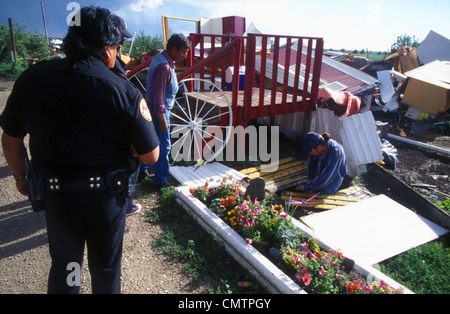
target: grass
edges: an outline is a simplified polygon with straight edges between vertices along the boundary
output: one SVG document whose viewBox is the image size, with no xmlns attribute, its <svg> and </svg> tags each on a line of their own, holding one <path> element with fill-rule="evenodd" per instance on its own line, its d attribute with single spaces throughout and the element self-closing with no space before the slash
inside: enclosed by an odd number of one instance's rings
<svg viewBox="0 0 450 314">
<path fill-rule="evenodd" d="M 414 292 L 420 294 L 446 294 L 450 293 L 450 268 L 447 266 L 450 265 L 450 236 L 448 235 L 440 239 L 420 246 L 390 259 L 380 264 L 380 270 L 393 279 L 407 287 Z"/>
<path fill-rule="evenodd" d="M 215 238 L 199 227 L 198 223 L 192 218 L 176 203 L 173 189 L 169 188 L 164 188 L 155 196 L 159 198 L 159 207 L 146 213 L 146 217 L 149 222 L 158 223 L 163 223 L 168 226 L 167 230 L 162 233 L 159 237 L 155 238 L 152 244 L 153 248 L 171 257 L 174 261 L 184 265 L 184 273 L 192 278 L 200 278 L 207 276 L 213 279 L 216 283 L 215 287 L 208 288 L 203 292 L 208 293 L 235 294 L 248 294 L 267 293 L 249 273 L 233 260 L 222 245 Z M 250 282 L 252 286 L 245 288 L 239 287 L 238 282 Z"/>
</svg>

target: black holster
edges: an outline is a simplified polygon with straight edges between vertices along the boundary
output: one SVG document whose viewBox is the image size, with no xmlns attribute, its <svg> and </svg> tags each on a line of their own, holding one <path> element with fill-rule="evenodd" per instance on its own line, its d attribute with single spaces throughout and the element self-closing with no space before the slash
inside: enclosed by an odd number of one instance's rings
<svg viewBox="0 0 450 314">
<path fill-rule="evenodd" d="M 43 206 L 45 195 L 44 191 L 44 186 L 43 181 L 41 177 L 37 172 L 35 168 L 30 164 L 29 164 L 27 168 L 26 174 L 27 182 L 27 189 L 29 201 L 31 202 L 33 212 L 40 212 L 44 210 L 44 206 Z"/>
<path fill-rule="evenodd" d="M 128 176 L 125 169 L 121 169 L 106 174 L 105 180 L 105 184 L 107 189 L 110 194 L 110 195 L 115 196 L 122 195 L 125 199 L 128 195 Z"/>
</svg>

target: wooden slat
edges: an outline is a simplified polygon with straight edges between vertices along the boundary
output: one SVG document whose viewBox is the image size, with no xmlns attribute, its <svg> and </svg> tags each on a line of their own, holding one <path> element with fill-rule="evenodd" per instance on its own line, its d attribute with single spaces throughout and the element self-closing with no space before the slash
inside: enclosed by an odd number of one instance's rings
<svg viewBox="0 0 450 314">
<path fill-rule="evenodd" d="M 332 199 L 337 201 L 341 201 L 356 202 L 362 200 L 359 198 L 347 196 L 338 192 L 339 193 L 337 193 L 333 195 L 319 195 L 314 198 L 317 200 L 323 200 Z M 312 193 L 292 192 L 285 192 L 286 196 L 290 196 L 293 199 L 308 199 L 315 195 Z"/>
<path fill-rule="evenodd" d="M 240 172 L 246 175 L 250 174 L 251 173 L 260 171 L 261 167 L 262 166 L 255 166 L 257 167 L 253 167 L 241 170 Z M 282 159 L 279 161 L 279 165 L 282 165 L 286 163 L 290 162 L 294 160 L 294 158 L 290 157 Z"/>
<path fill-rule="evenodd" d="M 321 211 L 322 210 L 328 210 L 337 208 L 351 204 L 354 204 L 363 200 L 369 198 L 369 195 L 363 192 L 361 187 L 353 186 L 348 188 L 341 190 L 336 193 L 332 195 L 318 195 L 310 202 L 316 202 L 321 204 L 296 205 L 301 208 Z M 306 201 L 316 194 L 309 192 L 286 192 L 280 197 L 284 200 Z"/>
<path fill-rule="evenodd" d="M 278 170 L 274 172 L 257 172 L 249 173 L 248 175 L 249 179 L 253 179 L 259 177 L 261 177 L 266 180 L 270 180 L 290 175 L 294 175 L 306 171 L 306 165 L 305 165 L 301 162 L 294 162 L 292 163 L 286 164 L 279 166 L 278 165 Z"/>
</svg>

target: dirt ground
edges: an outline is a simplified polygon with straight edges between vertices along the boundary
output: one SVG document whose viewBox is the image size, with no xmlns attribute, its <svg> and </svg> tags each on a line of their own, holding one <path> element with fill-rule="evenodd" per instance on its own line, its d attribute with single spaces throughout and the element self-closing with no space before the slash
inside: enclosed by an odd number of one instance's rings
<svg viewBox="0 0 450 314">
<path fill-rule="evenodd" d="M 402 181 L 414 187 L 420 193 L 442 201 L 446 199 L 450 199 L 450 156 L 430 150 L 403 143 L 393 140 L 389 141 L 397 148 L 398 152 L 399 165 L 392 173 Z M 450 150 L 450 137 L 431 133 L 420 135 L 411 134 L 409 130 L 405 129 L 408 138 L 438 147 Z M 394 129 L 390 133 L 395 134 Z"/>
<path fill-rule="evenodd" d="M 46 293 L 48 272 L 50 266 L 44 213 L 32 213 L 28 200 L 16 191 L 13 178 L 4 158 L 3 151 L 0 149 L 0 294 L 34 294 Z M 191 294 L 202 293 L 205 287 L 210 287 L 211 283 L 206 280 L 200 281 L 191 279 L 182 273 L 182 265 L 171 263 L 167 257 L 154 251 L 150 245 L 153 238 L 165 230 L 165 225 L 145 222 L 144 212 L 155 206 L 155 199 L 142 199 L 143 212 L 127 218 L 122 271 L 122 290 L 124 294 Z M 406 144 L 402 144 L 391 141 L 398 150 L 399 166 L 393 173 L 406 183 L 425 184 L 433 187 L 421 188 L 419 192 L 441 199 L 450 199 L 450 157 Z M 450 137 L 428 134 L 414 139 L 450 150 Z M 14 82 L 0 80 L 0 113 L 2 111 Z M 83 267 L 82 293 L 90 293 L 90 281 L 87 267 Z"/>
</svg>

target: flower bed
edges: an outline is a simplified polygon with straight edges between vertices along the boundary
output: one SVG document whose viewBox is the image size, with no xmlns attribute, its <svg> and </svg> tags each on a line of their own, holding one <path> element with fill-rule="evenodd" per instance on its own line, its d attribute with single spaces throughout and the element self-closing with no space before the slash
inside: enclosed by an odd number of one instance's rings
<svg viewBox="0 0 450 314">
<path fill-rule="evenodd" d="M 242 262 L 243 266 L 255 274 L 255 268 L 262 267 L 256 270 L 256 277 L 270 292 L 291 293 L 394 293 L 393 287 L 399 287 L 399 285 L 374 269 L 355 264 L 344 258 L 341 252 L 329 248 L 324 244 L 316 241 L 302 224 L 291 218 L 294 208 L 285 208 L 279 204 L 275 204 L 272 197 L 268 196 L 263 200 L 257 200 L 252 201 L 248 198 L 244 198 L 241 186 L 230 178 L 225 178 L 220 182 L 207 182 L 205 186 L 177 188 L 176 192 L 182 204 L 195 214 L 197 220 L 206 229 L 217 235 L 226 243 L 226 247 L 234 257 Z M 286 272 L 279 270 L 268 258 L 281 266 Z M 272 280 L 279 281 L 274 284 Z"/>
</svg>

